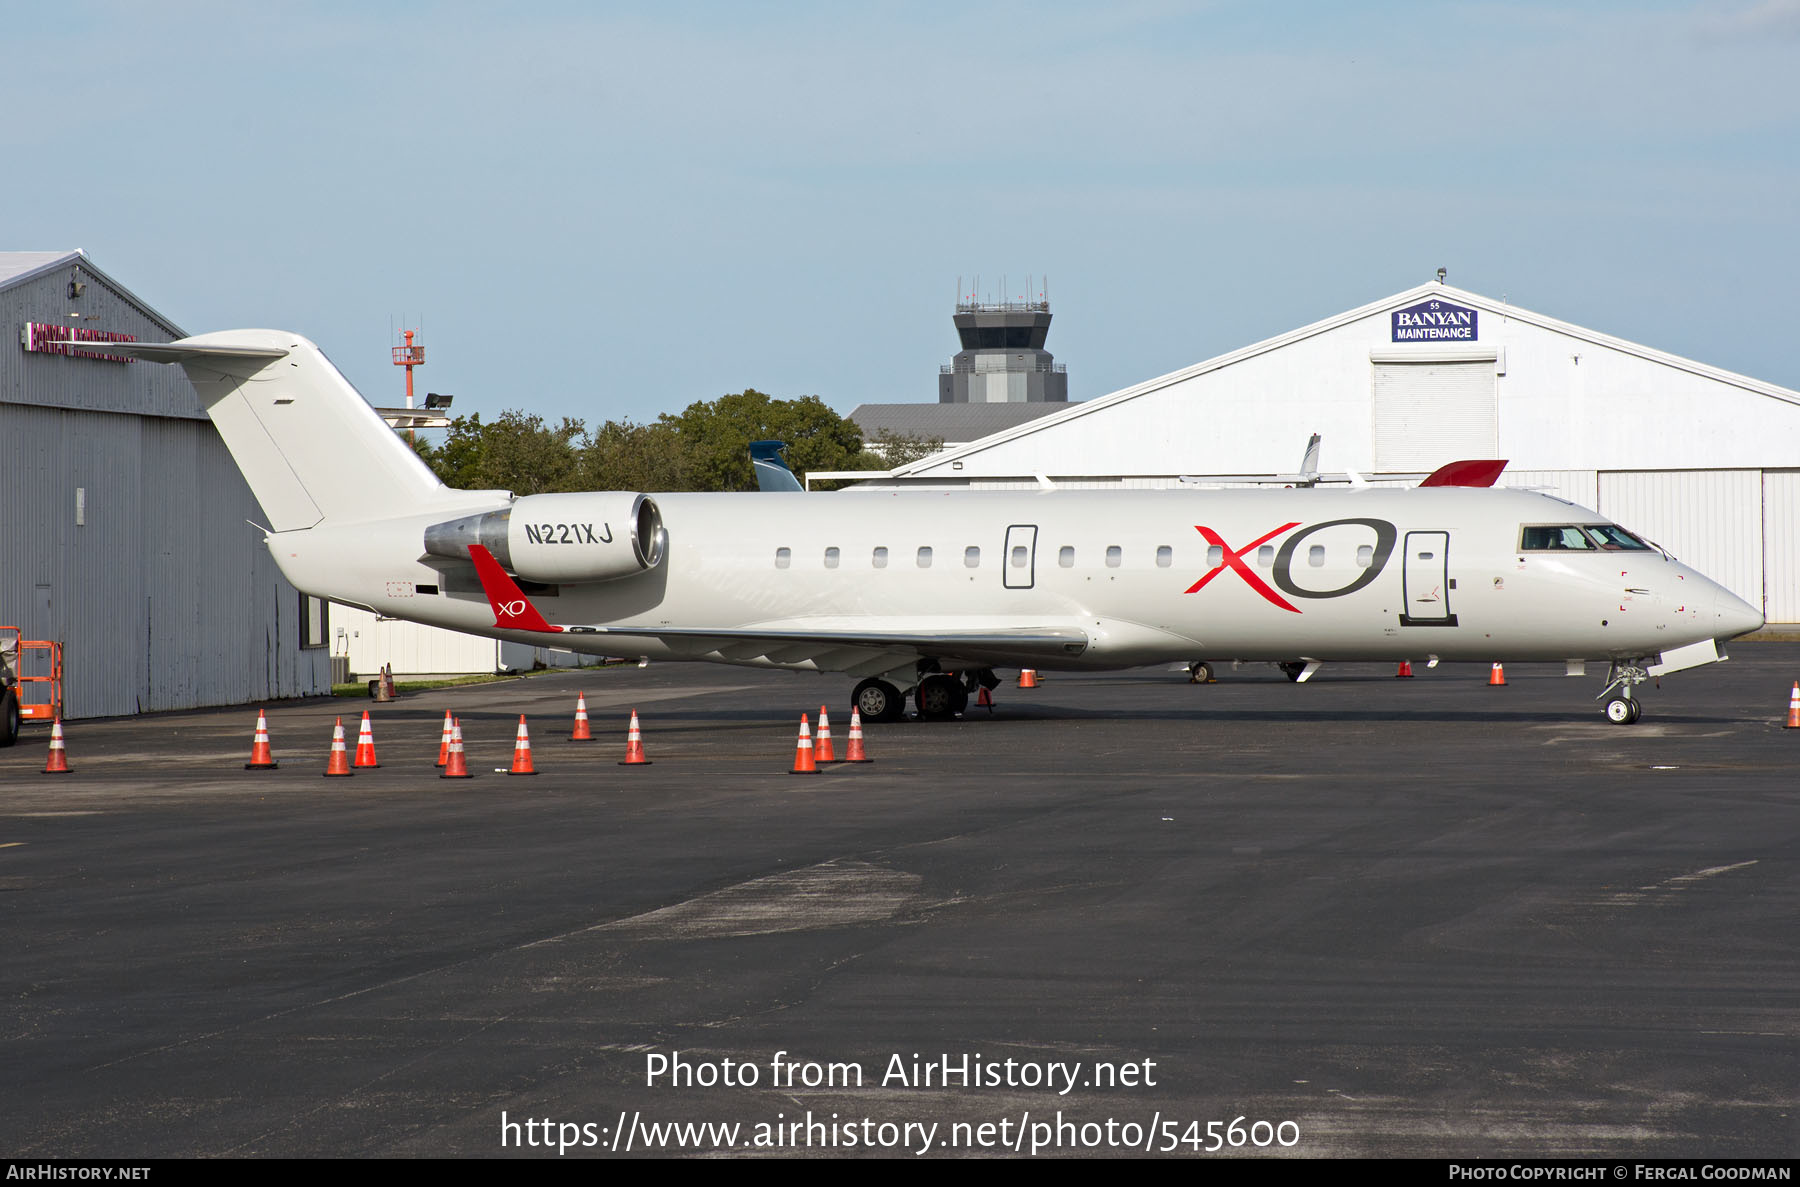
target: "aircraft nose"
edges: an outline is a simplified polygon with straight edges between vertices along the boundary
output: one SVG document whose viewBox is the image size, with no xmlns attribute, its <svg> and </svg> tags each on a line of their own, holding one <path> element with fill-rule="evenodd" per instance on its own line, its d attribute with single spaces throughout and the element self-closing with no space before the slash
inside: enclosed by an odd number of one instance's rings
<svg viewBox="0 0 1800 1187">
<path fill-rule="evenodd" d="M 1719 588 L 1715 598 L 1715 637 L 1722 641 L 1760 629 L 1765 623 L 1764 613 L 1727 590 Z"/>
</svg>

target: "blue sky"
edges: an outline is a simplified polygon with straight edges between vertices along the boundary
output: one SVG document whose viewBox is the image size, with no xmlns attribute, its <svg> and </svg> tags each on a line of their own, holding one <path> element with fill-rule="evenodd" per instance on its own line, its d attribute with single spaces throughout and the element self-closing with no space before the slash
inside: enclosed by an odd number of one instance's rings
<svg viewBox="0 0 1800 1187">
<path fill-rule="evenodd" d="M 1447 267 L 1452 285 L 1796 389 L 1800 186 L 1800 0 L 1601 3 L 646 4 L 174 3 L 10 7 L 0 93 L 9 181 L 0 188 L 0 250 L 86 249 L 96 263 L 190 331 L 273 325 L 312 337 L 375 403 L 398 403 L 403 380 L 387 360 L 394 326 L 423 323 L 429 358 L 420 388 L 458 393 L 457 410 L 639 420 L 744 387 L 833 404 L 935 400 L 937 370 L 957 349 L 949 318 L 960 275 L 991 298 L 1024 296 L 1026 276 L 1047 277 L 1055 321 L 1048 346 L 1069 368 L 1071 398 L 1091 398 L 1405 289 Z"/>
</svg>

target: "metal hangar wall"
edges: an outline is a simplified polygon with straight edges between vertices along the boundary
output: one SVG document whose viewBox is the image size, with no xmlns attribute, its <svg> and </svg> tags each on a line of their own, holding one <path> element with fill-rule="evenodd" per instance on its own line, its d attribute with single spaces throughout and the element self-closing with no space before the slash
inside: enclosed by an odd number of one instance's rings
<svg viewBox="0 0 1800 1187">
<path fill-rule="evenodd" d="M 0 349 L 0 438 L 10 446 L 0 466 L 0 623 L 19 626 L 26 639 L 52 639 L 64 645 L 65 716 L 76 718 L 240 703 L 329 692 L 329 642 L 323 604 L 303 597 L 281 576 L 251 521 L 261 519 L 259 508 L 180 368 L 108 357 L 106 341 L 170 341 L 185 334 L 77 252 L 0 252 L 0 320 L 14 340 Z"/>
</svg>

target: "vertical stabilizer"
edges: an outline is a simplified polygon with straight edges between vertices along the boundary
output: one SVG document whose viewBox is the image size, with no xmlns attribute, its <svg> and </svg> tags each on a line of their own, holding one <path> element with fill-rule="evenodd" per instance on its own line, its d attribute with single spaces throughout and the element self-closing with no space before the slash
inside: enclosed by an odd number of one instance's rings
<svg viewBox="0 0 1800 1187">
<path fill-rule="evenodd" d="M 144 359 L 181 364 L 275 531 L 301 530 L 324 521 L 349 522 L 383 518 L 426 508 L 449 494 L 423 460 L 395 433 L 313 343 L 298 335 L 270 330 L 212 332 L 166 344 L 131 344 L 122 351 Z"/>
</svg>

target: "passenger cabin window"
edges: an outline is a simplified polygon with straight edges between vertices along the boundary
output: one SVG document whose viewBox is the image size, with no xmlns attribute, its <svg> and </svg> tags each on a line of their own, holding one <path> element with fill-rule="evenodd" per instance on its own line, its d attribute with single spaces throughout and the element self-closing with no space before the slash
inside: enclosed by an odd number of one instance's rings
<svg viewBox="0 0 1800 1187">
<path fill-rule="evenodd" d="M 878 546 L 873 549 L 872 556 L 872 567 L 879 569 L 887 567 L 888 561 L 888 549 L 884 546 Z"/>
<path fill-rule="evenodd" d="M 1122 551 L 1120 546 L 1115 545 L 1107 547 L 1105 555 L 1105 563 L 1107 567 L 1115 568 L 1120 567 L 1122 560 Z"/>
<path fill-rule="evenodd" d="M 1023 545 L 1013 546 L 1011 553 L 1011 563 L 1014 568 L 1025 568 L 1028 563 L 1029 553 L 1027 548 Z"/>
<path fill-rule="evenodd" d="M 923 568 L 927 568 L 931 567 L 932 561 L 932 548 L 929 546 L 920 546 L 917 551 L 916 562 L 918 567 Z"/>
<path fill-rule="evenodd" d="M 1325 548 L 1321 545 L 1312 545 L 1308 551 L 1308 564 L 1312 567 L 1322 567 L 1325 562 Z"/>
<path fill-rule="evenodd" d="M 1572 525 L 1528 525 L 1521 528 L 1520 551 L 1548 551 L 1593 550 L 1595 545 L 1580 528 Z"/>
<path fill-rule="evenodd" d="M 839 567 L 840 555 L 840 551 L 836 546 L 826 548 L 824 554 L 824 564 L 827 569 L 835 569 Z"/>
<path fill-rule="evenodd" d="M 1267 567 L 1272 566 L 1276 550 L 1273 545 L 1263 545 L 1258 548 L 1257 557 L 1257 564 L 1261 567 Z"/>
<path fill-rule="evenodd" d="M 1224 563 L 1223 558 L 1223 548 L 1217 545 L 1213 545 L 1208 548 L 1206 556 L 1208 565 L 1215 568 L 1220 566 Z"/>
<path fill-rule="evenodd" d="M 780 547 L 776 550 L 775 561 L 775 566 L 779 569 L 786 569 L 790 567 L 791 561 L 791 550 L 786 547 Z"/>
<path fill-rule="evenodd" d="M 1164 545 L 1157 548 L 1156 555 L 1156 564 L 1158 567 L 1167 568 L 1172 565 L 1172 546 Z"/>
<path fill-rule="evenodd" d="M 1356 555 L 1356 563 L 1358 567 L 1367 568 L 1372 565 L 1373 545 L 1363 545 L 1358 547 Z"/>
<path fill-rule="evenodd" d="M 965 548 L 964 557 L 964 563 L 967 568 L 975 568 L 979 566 L 980 562 L 980 549 L 976 546 L 970 546 Z"/>
<path fill-rule="evenodd" d="M 1073 567 L 1075 558 L 1075 549 L 1071 546 L 1062 546 L 1059 551 L 1058 558 L 1059 567 L 1069 568 Z"/>
</svg>

